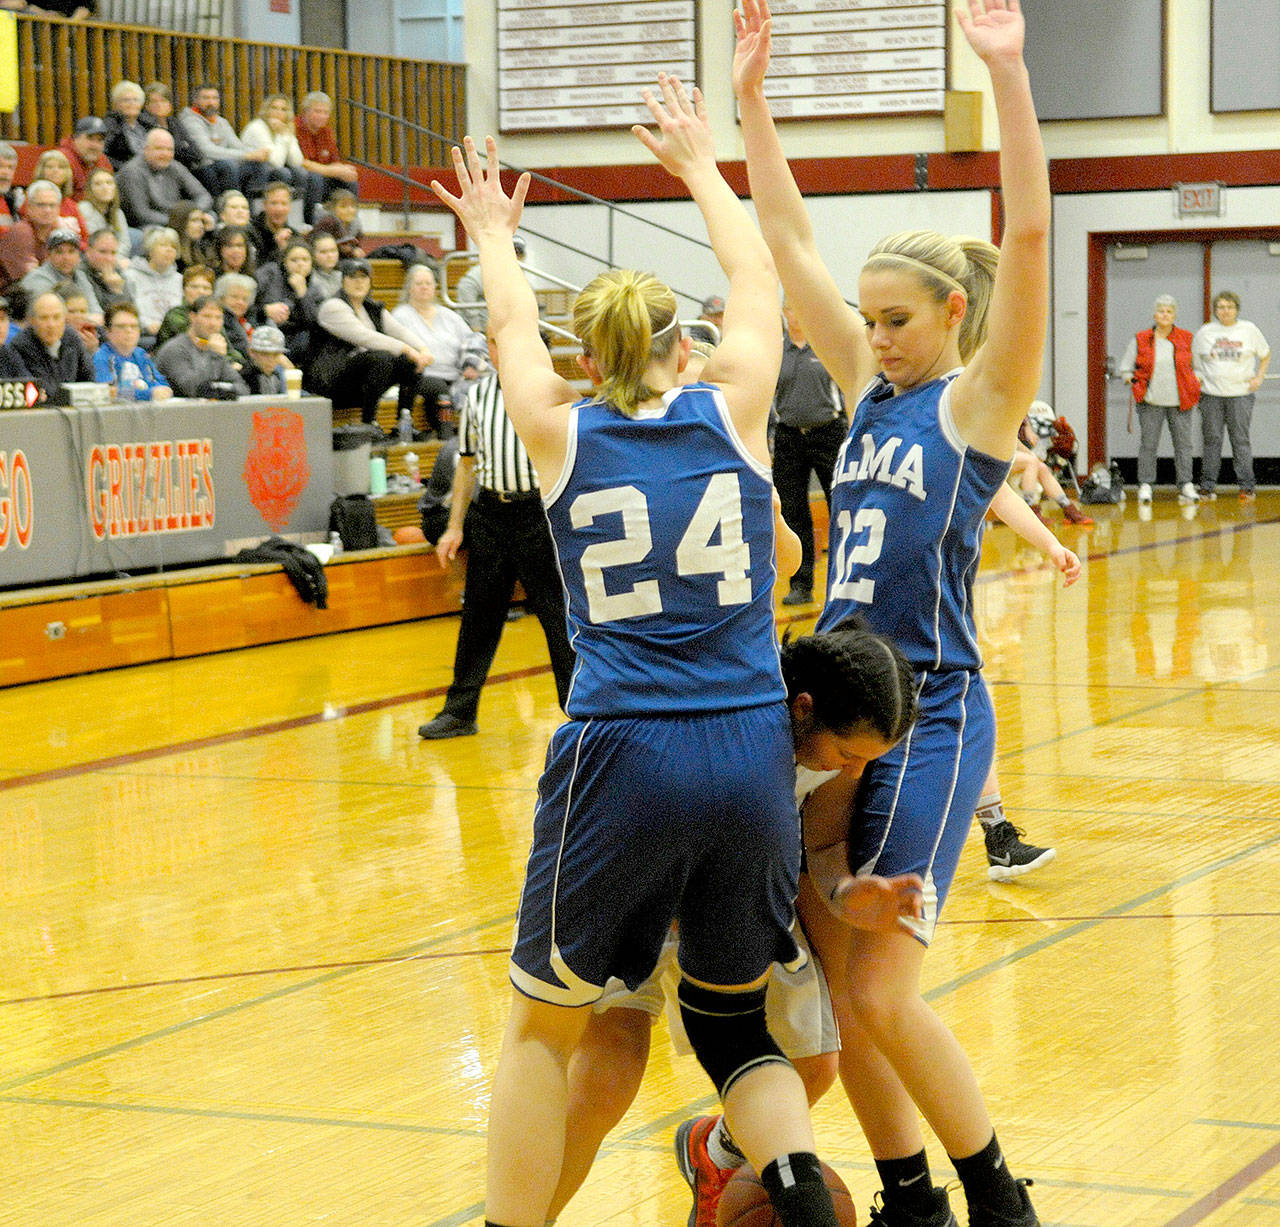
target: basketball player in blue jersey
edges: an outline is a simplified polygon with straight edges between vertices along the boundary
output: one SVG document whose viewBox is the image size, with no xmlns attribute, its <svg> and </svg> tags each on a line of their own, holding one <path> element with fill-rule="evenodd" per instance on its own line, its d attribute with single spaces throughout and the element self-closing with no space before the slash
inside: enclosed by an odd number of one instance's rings
<svg viewBox="0 0 1280 1227">
<path fill-rule="evenodd" d="M 955 12 L 963 34 L 989 71 L 999 125 L 1005 226 L 1002 247 L 925 232 L 895 235 L 876 244 L 860 276 L 858 310 L 850 309 L 818 253 L 814 232 L 777 136 L 764 91 L 770 40 L 769 11 L 763 0 L 743 0 L 733 72 L 753 200 L 786 293 L 818 357 L 856 409 L 833 479 L 827 598 L 819 630 L 862 610 L 874 630 L 893 637 L 918 674 L 920 718 L 908 738 L 868 768 L 857 790 L 838 779 L 815 791 L 806 808 L 806 827 L 827 815 L 832 838 L 847 832 L 849 865 L 857 872 L 918 872 L 926 881 L 925 915 L 914 934 L 867 933 L 834 923 L 814 941 L 829 978 L 841 1029 L 841 1076 L 885 1183 L 871 1221 L 893 1227 L 947 1227 L 955 1222 L 944 1190 L 932 1187 L 919 1120 L 922 1113 L 950 1155 L 964 1188 L 971 1227 L 1028 1227 L 1039 1222 L 1025 1188 L 1007 1169 L 971 1065 L 955 1038 L 920 995 L 921 966 L 992 760 L 995 716 L 980 671 L 971 591 L 984 513 L 1009 470 L 1019 426 L 1039 385 L 1047 315 L 1049 192 L 1046 168 L 1023 52 L 1025 28 L 1016 0 L 968 0 Z"/>
<path fill-rule="evenodd" d="M 637 138 L 691 191 L 730 287 L 722 343 L 704 372 L 708 382 L 679 386 L 688 353 L 672 291 L 650 275 L 615 271 L 596 278 L 574 302 L 574 328 L 599 379 L 598 396 L 577 403 L 539 338 L 537 304 L 515 258 L 512 242 L 530 180 L 523 174 L 507 197 L 491 137 L 483 164 L 470 138 L 452 154 L 460 195 L 432 185 L 477 245 L 509 414 L 544 482 L 544 502 L 566 590 L 568 622 L 577 660 L 567 702 L 568 722 L 553 734 L 542 779 L 511 964 L 515 994 L 491 1096 L 485 1222 L 506 1227 L 543 1227 L 560 1173 L 564 1149 L 568 1062 L 610 977 L 636 987 L 653 969 L 673 918 L 681 925 L 681 1010 L 691 1045 L 719 1091 L 735 1137 L 757 1170 L 783 1223 L 834 1226 L 836 1218 L 816 1157 L 803 1086 L 766 1029 L 763 999 L 770 966 L 798 956 L 790 928 L 800 860 L 791 736 L 773 624 L 772 495 L 765 425 L 781 353 L 776 274 L 761 236 L 720 174 L 701 96 L 664 75 L 659 99 L 644 91 L 658 132 L 636 127 Z"/>
</svg>

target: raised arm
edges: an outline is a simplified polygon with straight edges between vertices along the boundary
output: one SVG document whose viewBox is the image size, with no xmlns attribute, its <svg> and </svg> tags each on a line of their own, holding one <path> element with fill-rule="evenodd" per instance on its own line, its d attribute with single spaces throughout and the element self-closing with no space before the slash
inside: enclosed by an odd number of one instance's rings
<svg viewBox="0 0 1280 1227">
<path fill-rule="evenodd" d="M 739 104 L 750 188 L 760 225 L 775 262 L 788 302 L 795 311 L 818 358 L 852 405 L 877 369 L 859 313 L 848 305 L 818 252 L 812 225 L 784 154 L 763 89 L 770 53 L 771 20 L 766 0 L 743 0 L 743 8 L 734 14 L 737 42 L 733 66 L 733 85 Z"/>
<path fill-rule="evenodd" d="M 715 161 L 714 142 L 701 93 L 696 87 L 690 96 L 677 78 L 659 74 L 660 100 L 647 90 L 643 94 L 656 123 L 656 133 L 638 125 L 632 131 L 667 171 L 684 182 L 704 219 L 712 248 L 729 282 L 721 341 L 708 363 L 703 377 L 720 385 L 740 434 L 760 459 L 768 463 L 766 425 L 782 351 L 778 285 L 773 259 L 749 213 L 723 178 Z"/>
<path fill-rule="evenodd" d="M 1000 163 L 1005 225 L 988 318 L 987 339 L 953 387 L 952 409 L 959 431 L 968 444 L 1000 457 L 1011 456 L 1017 430 L 1040 384 L 1048 310 L 1048 237 L 1051 215 L 1048 173 L 1023 53 L 1025 25 L 1016 0 L 968 0 L 968 10 L 957 8 L 957 17 L 966 38 L 990 72 L 1000 135 Z"/>
<path fill-rule="evenodd" d="M 537 300 L 516 259 L 513 240 L 530 182 L 529 174 L 521 174 L 510 197 L 502 187 L 496 145 L 492 137 L 486 137 L 486 161 L 482 163 L 471 136 L 464 139 L 464 150 L 453 149 L 452 158 L 461 194 L 454 196 L 434 180 L 431 185 L 437 196 L 457 214 L 478 249 L 489 320 L 497 345 L 499 374 L 506 409 L 537 470 L 551 482 L 563 467 L 567 438 L 567 405 L 577 398 L 573 387 L 555 372 L 549 353 L 539 334 Z"/>
</svg>

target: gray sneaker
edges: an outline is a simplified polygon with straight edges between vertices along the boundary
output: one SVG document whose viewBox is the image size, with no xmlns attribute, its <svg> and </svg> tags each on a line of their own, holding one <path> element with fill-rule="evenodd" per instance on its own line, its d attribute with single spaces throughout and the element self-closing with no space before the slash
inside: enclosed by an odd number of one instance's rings
<svg viewBox="0 0 1280 1227">
<path fill-rule="evenodd" d="M 476 723 L 462 720 L 447 712 L 441 712 L 429 722 L 418 727 L 418 736 L 425 740 L 441 739 L 473 735 L 477 733 Z"/>
</svg>

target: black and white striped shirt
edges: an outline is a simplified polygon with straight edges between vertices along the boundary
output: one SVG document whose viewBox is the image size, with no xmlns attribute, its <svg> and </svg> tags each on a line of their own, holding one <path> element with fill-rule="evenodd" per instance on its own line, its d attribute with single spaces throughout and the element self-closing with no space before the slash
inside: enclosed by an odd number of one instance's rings
<svg viewBox="0 0 1280 1227">
<path fill-rule="evenodd" d="M 476 480 L 481 488 L 509 495 L 535 492 L 538 488 L 538 476 L 506 412 L 497 375 L 491 374 L 482 378 L 470 389 L 460 425 L 460 455 L 476 457 Z"/>
</svg>

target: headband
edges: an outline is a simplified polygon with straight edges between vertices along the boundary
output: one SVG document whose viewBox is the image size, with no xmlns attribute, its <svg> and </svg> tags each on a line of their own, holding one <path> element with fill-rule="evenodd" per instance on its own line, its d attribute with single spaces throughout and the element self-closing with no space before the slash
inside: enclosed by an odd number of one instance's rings
<svg viewBox="0 0 1280 1227">
<path fill-rule="evenodd" d="M 678 313 L 676 313 L 663 328 L 651 334 L 651 345 L 673 329 L 679 326 L 679 322 Z"/>
<path fill-rule="evenodd" d="M 908 265 L 951 285 L 967 296 L 967 291 L 961 282 L 942 270 L 908 255 L 885 251 L 873 253 L 868 259 L 868 264 L 881 259 L 885 259 Z"/>
</svg>

